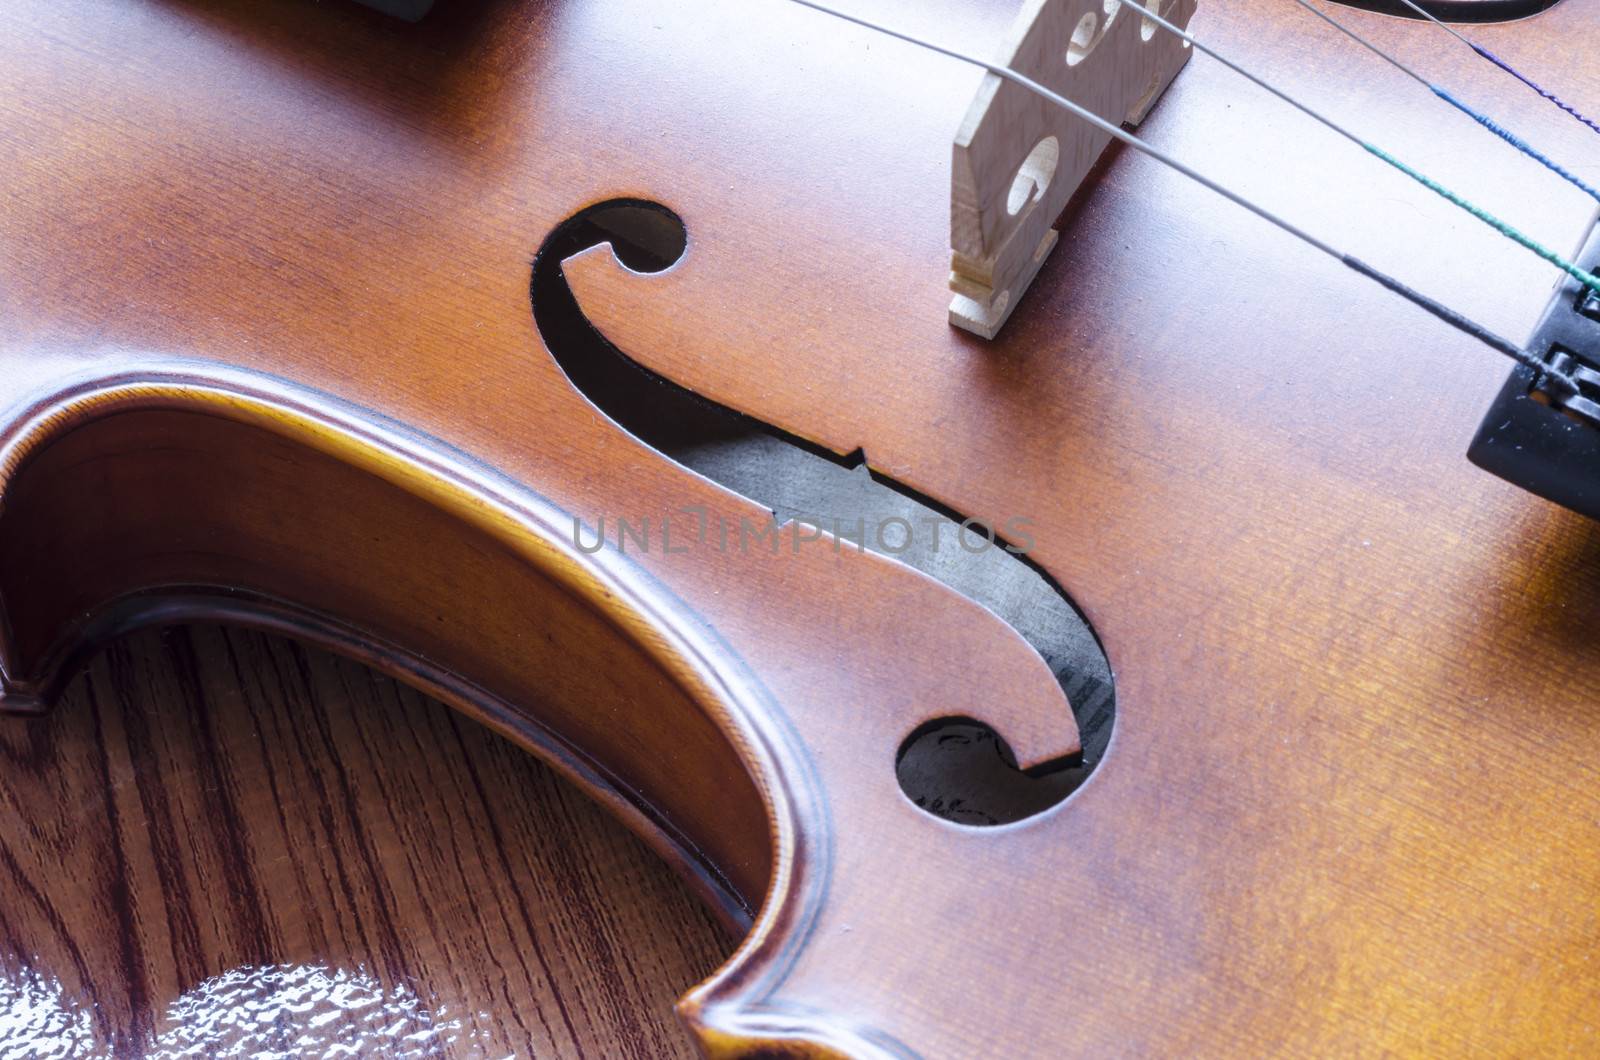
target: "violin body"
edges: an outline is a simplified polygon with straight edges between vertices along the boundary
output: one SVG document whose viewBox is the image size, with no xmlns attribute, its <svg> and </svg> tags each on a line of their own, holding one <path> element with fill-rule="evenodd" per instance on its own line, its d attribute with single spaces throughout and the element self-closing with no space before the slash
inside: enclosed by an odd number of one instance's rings
<svg viewBox="0 0 1600 1060">
<path fill-rule="evenodd" d="M 747 938 L 679 1007 L 710 1054 L 897 1056 L 1581 1051 L 1595 1047 L 1600 873 L 1600 537 L 1591 524 L 1476 469 L 1462 457 L 1506 367 L 1455 332 L 1144 157 L 1114 150 L 1062 221 L 1059 245 L 994 343 L 948 326 L 950 139 L 981 75 L 788 4 L 446 2 L 413 27 L 348 4 L 21 1 L 2 16 L 0 90 L 0 666 L 7 709 L 45 709 L 86 651 L 140 624 L 214 617 L 292 633 L 399 675 L 542 754 L 638 830 Z M 645 444 L 572 383 L 529 301 L 533 261 L 551 234 L 599 203 L 655 203 L 682 223 L 682 256 L 649 272 L 596 245 L 564 263 L 572 297 L 595 333 L 653 375 L 830 454 L 862 453 L 867 467 L 953 513 L 1031 526 L 1031 560 L 1084 611 L 1116 676 L 1116 734 L 1094 774 L 1064 802 L 1010 824 L 973 828 L 928 815 L 901 792 L 894 763 L 910 734 L 940 717 L 974 718 L 1005 738 L 1023 770 L 1071 756 L 1083 740 L 1053 672 L 1008 623 L 951 589 L 884 556 L 844 546 L 587 548 L 576 528 L 695 509 L 716 526 L 764 521 L 769 511 Z M 1526 335 L 1548 302 L 1553 277 L 1403 178 L 1197 55 L 1140 128 L 1153 142 L 1510 335 Z M 1594 205 L 1282 3 L 1201 4 L 1192 30 L 1566 249 L 1587 237 Z M 1478 93 L 1554 155 L 1593 158 L 1590 134 L 1410 22 L 1350 11 L 1360 29 Z M 1598 0 L 1566 0 L 1531 20 L 1474 30 L 1500 54 L 1538 68 L 1575 100 L 1600 100 L 1591 54 Z M 857 5 L 915 33 L 948 41 L 996 41 L 1011 5 L 874 1 Z"/>
</svg>

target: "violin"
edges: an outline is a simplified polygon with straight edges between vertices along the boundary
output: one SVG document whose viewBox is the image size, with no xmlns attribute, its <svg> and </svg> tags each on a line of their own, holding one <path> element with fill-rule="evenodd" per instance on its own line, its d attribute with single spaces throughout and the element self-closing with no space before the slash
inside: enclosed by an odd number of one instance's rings
<svg viewBox="0 0 1600 1060">
<path fill-rule="evenodd" d="M 639 0 L 442 0 L 414 25 L 344 3 L 16 0 L 0 52 L 0 706 L 19 716 L 45 711 L 92 652 L 138 627 L 204 619 L 290 634 L 400 678 L 539 755 L 645 839 L 744 940 L 677 1008 L 708 1056 L 962 1057 L 1122 1054 L 1541 1053 L 1594 1047 L 1600 822 L 1600 537 L 1585 513 L 1600 314 L 1592 312 L 1600 75 L 1590 61 L 1600 0 L 1440 5 L 1461 39 L 1403 7 L 1316 6 L 1393 61 L 1388 63 L 1292 0 L 925 2 L 670 4 Z M 1050 60 L 1038 93 L 964 54 Z"/>
</svg>

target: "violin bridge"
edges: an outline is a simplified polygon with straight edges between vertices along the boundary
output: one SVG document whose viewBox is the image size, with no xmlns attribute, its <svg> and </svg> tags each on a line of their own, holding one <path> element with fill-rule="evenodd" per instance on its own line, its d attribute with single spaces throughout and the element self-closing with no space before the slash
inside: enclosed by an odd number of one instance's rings
<svg viewBox="0 0 1600 1060">
<path fill-rule="evenodd" d="M 1029 90 L 987 73 L 953 143 L 951 214 L 950 323 L 989 340 L 995 338 L 1059 239 L 1055 222 L 1111 140 L 1111 136 Z M 1143 15 L 1138 5 L 1117 0 L 1029 0 L 1009 32 L 998 61 L 1111 121 L 1138 125 L 1193 54 L 1187 44 Z M 1147 7 L 1178 26 L 1187 26 L 1197 0 L 1143 0 Z"/>
</svg>

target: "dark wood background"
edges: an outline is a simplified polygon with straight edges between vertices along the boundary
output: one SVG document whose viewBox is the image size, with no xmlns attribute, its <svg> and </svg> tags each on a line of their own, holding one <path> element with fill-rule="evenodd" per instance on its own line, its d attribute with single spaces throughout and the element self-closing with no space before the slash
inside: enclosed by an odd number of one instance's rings
<svg viewBox="0 0 1600 1060">
<path fill-rule="evenodd" d="M 403 1056 L 674 1056 L 694 1052 L 671 1010 L 676 997 L 714 968 L 736 943 L 650 851 L 569 784 L 506 741 L 412 690 L 354 664 L 285 640 L 234 630 L 200 627 L 141 633 L 98 657 L 48 719 L 0 721 L 0 973 L 0 1057 L 36 1056 L 48 1045 L 63 1055 L 210 1055 L 226 1044 L 320 1054 L 335 1042 Z"/>
</svg>

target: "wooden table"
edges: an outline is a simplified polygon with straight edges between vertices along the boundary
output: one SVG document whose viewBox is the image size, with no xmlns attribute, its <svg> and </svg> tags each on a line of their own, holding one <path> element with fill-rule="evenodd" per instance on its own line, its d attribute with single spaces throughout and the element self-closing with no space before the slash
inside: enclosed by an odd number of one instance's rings
<svg viewBox="0 0 1600 1060">
<path fill-rule="evenodd" d="M 575 789 L 502 739 L 404 686 L 350 663 L 281 639 L 215 627 L 138 634 L 95 661 L 52 717 L 0 721 L 0 1022 L 0 1057 L 40 1055 L 52 1042 L 63 1056 L 160 1055 L 188 1047 L 208 1056 L 227 1043 L 321 1054 L 335 1041 L 402 1056 L 668 1056 L 693 1054 L 670 1008 L 676 997 L 713 968 L 737 944 L 647 849 Z"/>
</svg>

